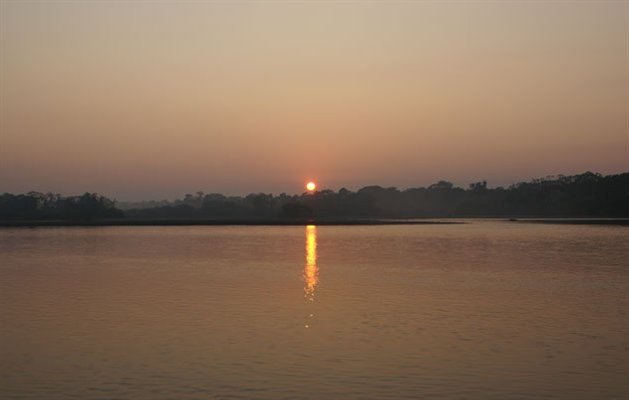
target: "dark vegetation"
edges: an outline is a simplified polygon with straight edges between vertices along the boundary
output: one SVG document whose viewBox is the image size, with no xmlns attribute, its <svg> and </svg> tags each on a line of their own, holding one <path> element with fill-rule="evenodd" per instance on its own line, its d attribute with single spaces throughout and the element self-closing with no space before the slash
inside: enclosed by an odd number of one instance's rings
<svg viewBox="0 0 629 400">
<path fill-rule="evenodd" d="M 172 202 L 152 202 L 149 207 L 128 209 L 123 212 L 116 208 L 114 202 L 96 194 L 87 193 L 81 196 L 67 197 L 51 194 L 31 193 L 20 195 L 0 194 L 0 220 L 94 219 L 123 218 L 130 220 L 162 220 L 175 219 L 198 220 L 220 220 L 329 219 L 454 217 L 629 217 L 629 173 L 605 176 L 588 172 L 580 175 L 551 177 L 515 184 L 508 187 L 489 188 L 484 181 L 471 184 L 467 189 L 456 187 L 451 182 L 441 181 L 427 187 L 399 190 L 393 187 L 367 186 L 355 192 L 344 189 L 338 191 L 324 190 L 311 194 L 291 195 L 253 194 L 243 197 L 227 197 L 220 194 L 198 192 Z"/>
<path fill-rule="evenodd" d="M 30 192 L 29 193 L 15 195 L 7 193 L 0 195 L 0 220 L 85 220 L 111 218 L 120 218 L 124 216 L 123 212 L 115 207 L 115 202 L 103 196 L 92 193 L 86 193 L 79 196 L 63 197 L 59 194 Z"/>
</svg>

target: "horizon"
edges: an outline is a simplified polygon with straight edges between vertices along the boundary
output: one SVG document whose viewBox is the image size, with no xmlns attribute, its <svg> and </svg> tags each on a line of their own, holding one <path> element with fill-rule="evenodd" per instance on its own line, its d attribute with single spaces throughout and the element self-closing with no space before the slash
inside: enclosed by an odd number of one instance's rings
<svg viewBox="0 0 629 400">
<path fill-rule="evenodd" d="M 571 174 L 557 174 L 533 177 L 503 184 L 496 184 L 483 179 L 476 180 L 465 183 L 461 183 L 453 182 L 447 179 L 439 179 L 426 184 L 411 185 L 407 186 L 386 185 L 375 183 L 353 186 L 328 187 L 317 182 L 316 187 L 313 191 L 309 191 L 305 186 L 307 181 L 303 182 L 302 189 L 291 192 L 287 191 L 274 192 L 268 191 L 246 191 L 239 193 L 228 193 L 210 190 L 201 188 L 192 190 L 188 190 L 169 198 L 152 198 L 130 199 L 121 199 L 99 191 L 80 191 L 72 193 L 61 193 L 57 191 L 51 191 L 31 190 L 20 192 L 15 192 L 12 194 L 45 193 L 53 193 L 66 197 L 79 196 L 85 193 L 94 193 L 113 200 L 118 203 L 164 202 L 163 201 L 171 202 L 183 199 L 188 194 L 195 195 L 200 192 L 205 195 L 212 194 L 219 194 L 229 197 L 244 197 L 248 195 L 265 194 L 276 196 L 283 194 L 290 196 L 299 196 L 310 193 L 314 193 L 329 190 L 337 194 L 341 189 L 345 189 L 354 192 L 364 188 L 377 186 L 385 189 L 394 188 L 400 191 L 419 188 L 427 188 L 432 185 L 443 181 L 452 183 L 454 188 L 459 188 L 467 190 L 471 184 L 485 181 L 488 189 L 495 189 L 499 187 L 508 188 L 512 185 L 529 182 L 539 179 L 557 179 L 561 177 L 568 177 L 590 173 L 605 176 L 617 175 L 629 173 L 629 170 L 604 174 L 597 171 L 591 171 L 589 170 Z M 0 194 L 6 193 L 10 192 L 0 190 Z"/>
</svg>

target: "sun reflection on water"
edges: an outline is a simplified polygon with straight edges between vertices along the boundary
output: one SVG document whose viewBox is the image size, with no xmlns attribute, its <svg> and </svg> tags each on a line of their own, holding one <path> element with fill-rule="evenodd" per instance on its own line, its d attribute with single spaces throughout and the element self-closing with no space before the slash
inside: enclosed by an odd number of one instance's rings
<svg viewBox="0 0 629 400">
<path fill-rule="evenodd" d="M 315 289 L 318 283 L 319 277 L 319 273 L 317 265 L 317 235 L 316 226 L 312 225 L 308 225 L 306 228 L 306 262 L 303 275 L 305 283 L 304 289 L 306 298 L 311 301 L 314 301 L 314 297 Z"/>
<path fill-rule="evenodd" d="M 317 264 L 317 235 L 316 226 L 312 225 L 308 225 L 306 228 L 306 262 L 304 267 L 303 278 L 305 283 L 304 290 L 304 297 L 310 302 L 314 302 L 315 294 L 315 289 L 319 281 L 319 272 Z M 306 328 L 310 328 L 311 321 L 314 316 L 314 312 L 309 312 L 308 319 L 304 326 Z"/>
</svg>

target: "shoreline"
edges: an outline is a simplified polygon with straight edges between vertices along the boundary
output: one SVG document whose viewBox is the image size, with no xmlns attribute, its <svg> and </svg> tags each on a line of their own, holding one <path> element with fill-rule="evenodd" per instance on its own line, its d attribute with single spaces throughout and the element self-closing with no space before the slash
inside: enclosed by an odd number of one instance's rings
<svg viewBox="0 0 629 400">
<path fill-rule="evenodd" d="M 561 218 L 527 219 L 511 218 L 506 220 L 507 222 L 524 223 L 547 224 L 581 225 L 602 225 L 625 226 L 629 226 L 629 219 L 625 218 L 586 218 Z"/>
<path fill-rule="evenodd" d="M 308 225 L 329 226 L 371 226 L 394 225 L 457 225 L 469 223 L 460 219 L 468 219 L 461 217 L 448 221 L 449 218 L 421 219 L 310 219 L 179 219 L 151 219 L 141 220 L 129 219 L 73 220 L 0 220 L 0 228 L 16 228 L 23 227 L 27 228 L 46 227 L 94 227 L 117 226 L 304 226 Z M 625 218 L 542 218 L 515 218 L 477 217 L 471 219 L 490 220 L 515 223 L 578 225 L 594 225 L 629 226 L 629 219 Z"/>
<path fill-rule="evenodd" d="M 439 225 L 462 224 L 465 222 L 451 221 L 441 221 L 395 220 L 362 219 L 340 220 L 283 220 L 272 219 L 266 220 L 154 220 L 122 220 L 94 220 L 90 221 L 80 220 L 68 220 L 6 221 L 0 221 L 0 228 L 31 227 L 66 227 L 75 226 L 79 227 L 118 226 L 304 226 L 308 225 L 329 226 L 355 226 L 396 225 Z"/>
</svg>

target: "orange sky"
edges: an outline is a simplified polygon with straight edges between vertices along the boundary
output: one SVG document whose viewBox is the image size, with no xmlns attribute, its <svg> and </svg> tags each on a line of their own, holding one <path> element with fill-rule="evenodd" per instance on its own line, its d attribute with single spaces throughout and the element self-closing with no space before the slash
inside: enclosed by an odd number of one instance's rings
<svg viewBox="0 0 629 400">
<path fill-rule="evenodd" d="M 316 178 L 323 187 L 355 189 L 368 184 L 403 187 L 427 185 L 443 178 L 462 185 L 485 178 L 493 186 L 546 175 L 579 173 L 588 170 L 611 174 L 629 170 L 629 2 L 621 2 L 329 2 L 14 2 L 1 0 L 1 73 L 0 192 L 49 191 L 71 194 L 92 190 L 121 199 L 173 198 L 199 190 L 239 195 L 255 191 L 301 193 L 305 179 Z"/>
</svg>

